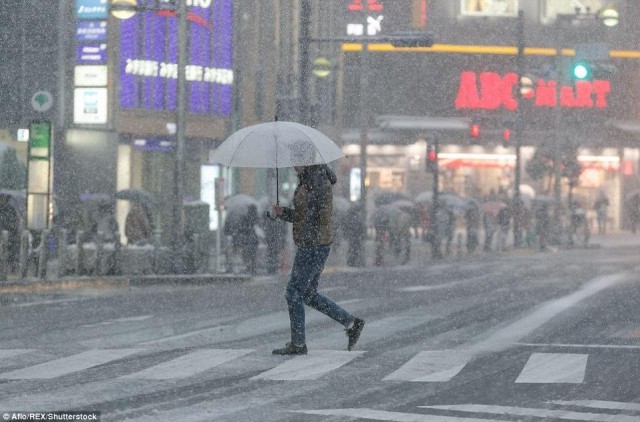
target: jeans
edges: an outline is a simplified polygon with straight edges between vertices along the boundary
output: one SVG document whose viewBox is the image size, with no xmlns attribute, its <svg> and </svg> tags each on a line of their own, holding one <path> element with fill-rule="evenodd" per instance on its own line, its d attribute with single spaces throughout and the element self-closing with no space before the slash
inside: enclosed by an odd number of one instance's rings
<svg viewBox="0 0 640 422">
<path fill-rule="evenodd" d="M 335 320 L 346 327 L 350 323 L 354 320 L 354 317 L 334 302 L 317 292 L 318 282 L 330 249 L 328 245 L 306 248 L 298 248 L 294 260 L 291 276 L 287 286 L 285 296 L 287 301 L 290 319 L 291 333 L 291 342 L 297 345 L 302 345 L 306 343 L 305 336 L 305 314 L 304 303 Z"/>
</svg>

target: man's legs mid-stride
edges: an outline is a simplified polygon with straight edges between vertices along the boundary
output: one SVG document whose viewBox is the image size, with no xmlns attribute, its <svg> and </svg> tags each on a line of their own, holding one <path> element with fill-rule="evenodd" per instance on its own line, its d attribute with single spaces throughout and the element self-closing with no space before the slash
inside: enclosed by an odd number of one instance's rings
<svg viewBox="0 0 640 422">
<path fill-rule="evenodd" d="M 285 348 L 273 350 L 273 354 L 306 354 L 305 323 L 305 304 L 321 312 L 345 326 L 349 340 L 348 350 L 352 349 L 357 341 L 364 325 L 364 321 L 353 316 L 333 301 L 317 292 L 318 282 L 330 250 L 328 245 L 308 248 L 301 248 L 297 250 L 294 260 L 291 276 L 286 289 L 286 296 L 290 318 L 291 332 L 291 343 L 287 344 Z"/>
</svg>

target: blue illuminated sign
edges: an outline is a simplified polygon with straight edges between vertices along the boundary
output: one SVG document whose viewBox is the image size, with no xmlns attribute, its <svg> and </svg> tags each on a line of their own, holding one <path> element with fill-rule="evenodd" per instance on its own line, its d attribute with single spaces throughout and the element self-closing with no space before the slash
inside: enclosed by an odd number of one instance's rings
<svg viewBox="0 0 640 422">
<path fill-rule="evenodd" d="M 76 0 L 76 19 L 107 19 L 108 13 L 108 7 L 107 0 Z"/>
<path fill-rule="evenodd" d="M 76 64 L 107 64 L 107 44 L 99 44 L 97 45 L 76 45 Z"/>
<path fill-rule="evenodd" d="M 100 21 L 88 20 L 86 21 L 77 21 L 76 40 L 79 41 L 107 41 L 107 21 Z"/>
</svg>

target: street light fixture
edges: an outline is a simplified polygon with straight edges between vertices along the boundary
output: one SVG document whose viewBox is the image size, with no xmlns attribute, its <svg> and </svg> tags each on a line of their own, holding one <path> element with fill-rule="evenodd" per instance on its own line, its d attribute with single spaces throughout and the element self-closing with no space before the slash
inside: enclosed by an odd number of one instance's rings
<svg viewBox="0 0 640 422">
<path fill-rule="evenodd" d="M 598 17 L 605 26 L 610 27 L 616 27 L 619 22 L 619 15 L 616 9 L 611 5 L 602 8 L 598 14 Z"/>
<path fill-rule="evenodd" d="M 136 14 L 137 10 L 137 0 L 112 0 L 111 5 L 111 14 L 116 18 L 122 20 L 130 19 Z"/>
</svg>

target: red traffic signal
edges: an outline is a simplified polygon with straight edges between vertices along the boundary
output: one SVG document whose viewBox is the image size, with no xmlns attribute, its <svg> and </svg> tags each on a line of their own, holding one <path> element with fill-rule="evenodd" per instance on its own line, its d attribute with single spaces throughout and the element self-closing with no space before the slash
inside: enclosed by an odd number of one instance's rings
<svg viewBox="0 0 640 422">
<path fill-rule="evenodd" d="M 475 139 L 479 139 L 481 134 L 480 125 L 476 124 L 471 124 L 470 129 L 470 136 Z"/>
<path fill-rule="evenodd" d="M 426 168 L 427 172 L 433 173 L 437 171 L 438 164 L 437 162 L 438 158 L 437 156 L 437 152 L 434 146 L 432 145 L 428 145 L 427 147 L 426 162 Z"/>
<path fill-rule="evenodd" d="M 503 139 L 502 144 L 505 148 L 509 146 L 511 135 L 510 129 L 506 128 L 508 129 L 504 129 L 503 134 Z"/>
</svg>

